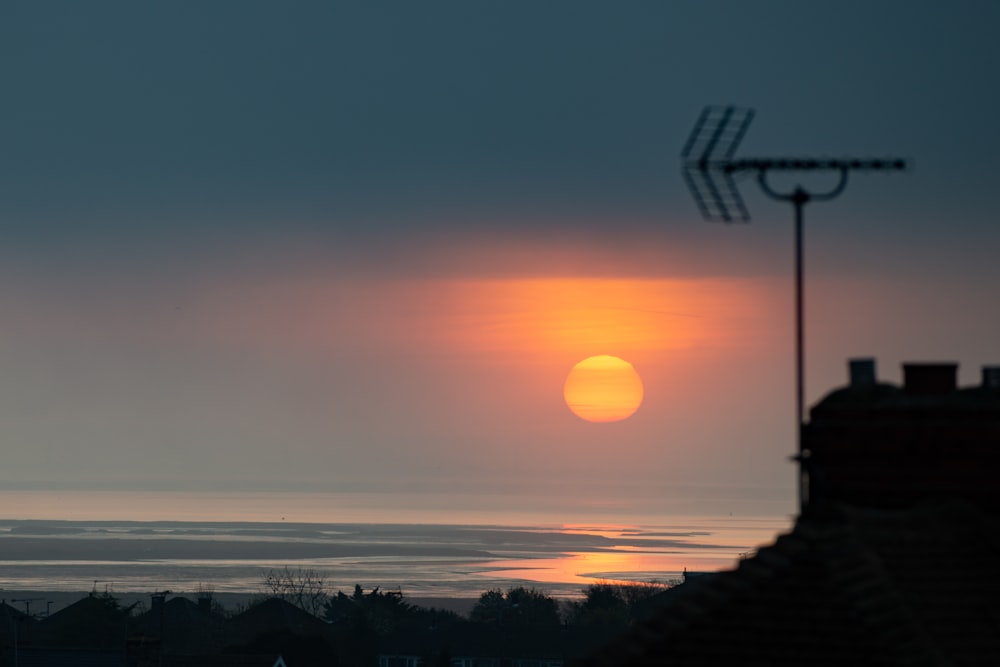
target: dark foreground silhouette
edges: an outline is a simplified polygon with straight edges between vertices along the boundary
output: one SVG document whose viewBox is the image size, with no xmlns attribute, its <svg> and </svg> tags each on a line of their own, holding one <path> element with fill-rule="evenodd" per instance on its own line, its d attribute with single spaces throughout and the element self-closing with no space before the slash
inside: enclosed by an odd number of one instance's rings
<svg viewBox="0 0 1000 667">
<path fill-rule="evenodd" d="M 314 573 L 287 570 L 265 574 L 265 588 L 270 592 L 237 609 L 225 610 L 206 594 L 196 600 L 160 593 L 152 595 L 150 608 L 137 604 L 124 607 L 114 595 L 93 593 L 46 618 L 37 619 L 4 602 L 0 611 L 3 645 L 0 664 L 20 667 L 73 665 L 148 666 L 254 665 L 287 667 L 376 665 L 409 667 L 510 665 L 559 666 L 595 649 L 656 608 L 669 589 L 660 585 L 595 584 L 586 589 L 582 600 L 562 603 L 538 590 L 523 587 L 483 592 L 467 618 L 454 612 L 409 604 L 400 591 L 364 590 L 358 585 L 350 595 L 342 592 L 329 596 L 317 589 Z"/>
</svg>

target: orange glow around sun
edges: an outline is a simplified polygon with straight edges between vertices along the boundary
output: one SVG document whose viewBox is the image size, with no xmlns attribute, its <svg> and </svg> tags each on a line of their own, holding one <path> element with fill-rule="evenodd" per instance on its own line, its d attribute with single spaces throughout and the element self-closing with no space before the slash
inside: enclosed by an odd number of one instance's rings
<svg viewBox="0 0 1000 667">
<path fill-rule="evenodd" d="M 627 419 L 639 408 L 643 399 L 643 385 L 638 374 L 630 363 L 618 357 L 607 355 L 599 355 L 587 358 L 577 363 L 569 373 L 564 386 L 564 398 L 569 409 L 580 418 L 592 422 L 613 422 Z"/>
<path fill-rule="evenodd" d="M 640 355 L 687 348 L 711 339 L 713 335 L 705 330 L 705 312 L 717 312 L 721 295 L 726 307 L 740 306 L 738 296 L 712 285 L 672 279 L 622 278 L 561 278 L 554 277 L 493 280 L 442 281 L 427 286 L 435 296 L 435 317 L 426 321 L 434 327 L 427 332 L 451 349 L 468 349 L 491 355 L 514 355 L 520 360 L 580 359 L 599 350 L 621 350 Z M 417 303 L 421 297 L 415 294 L 407 303 Z M 412 336 L 418 333 L 411 324 L 408 330 Z"/>
</svg>

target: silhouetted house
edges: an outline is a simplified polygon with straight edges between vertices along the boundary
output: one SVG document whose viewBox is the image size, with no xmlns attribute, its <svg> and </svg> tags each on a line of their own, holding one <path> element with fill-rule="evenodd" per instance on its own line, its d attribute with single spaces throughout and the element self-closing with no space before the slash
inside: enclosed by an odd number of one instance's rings
<svg viewBox="0 0 1000 667">
<path fill-rule="evenodd" d="M 156 663 L 156 667 L 298 667 L 293 663 L 287 663 L 282 655 L 241 655 L 225 654 L 223 655 L 191 656 L 164 656 L 162 662 Z"/>
<path fill-rule="evenodd" d="M 92 593 L 37 623 L 9 605 L 0 605 L 0 623 L 9 631 L 0 656 L 0 667 L 286 667 L 327 667 L 338 664 L 329 624 L 286 602 L 276 599 L 267 600 L 228 620 L 212 608 L 211 599 L 203 596 L 196 603 L 182 597 L 167 599 L 164 593 L 154 593 L 150 610 L 136 616 L 130 615 L 134 607 L 122 607 L 114 597 Z M 29 634 L 22 628 L 33 626 Z"/>
<path fill-rule="evenodd" d="M 0 603 L 0 664 L 8 663 L 13 665 L 12 658 L 18 648 L 30 646 L 32 642 L 35 619 L 4 601 Z"/>
<path fill-rule="evenodd" d="M 20 650 L 16 656 L 11 656 L 6 664 L 18 667 L 134 667 L 122 649 L 83 649 L 48 647 L 27 647 Z"/>
<path fill-rule="evenodd" d="M 127 652 L 127 638 L 129 633 L 130 608 L 121 607 L 113 597 L 103 595 L 92 594 L 39 621 L 33 623 L 29 641 L 20 640 L 16 649 L 5 650 L 3 658 L 6 664 L 21 667 L 124 667 L 129 664 Z"/>
<path fill-rule="evenodd" d="M 458 624 L 429 627 L 420 623 L 408 624 L 398 628 L 381 642 L 381 650 L 377 660 L 378 667 L 425 667 L 430 665 L 447 664 L 451 667 L 562 667 L 567 641 L 561 628 L 558 634 L 553 634 L 549 628 L 514 627 L 506 628 L 463 620 Z"/>
<path fill-rule="evenodd" d="M 809 453 L 810 502 L 838 501 L 865 507 L 902 508 L 932 498 L 967 498 L 991 514 L 1000 512 L 1000 367 L 984 367 L 982 385 L 959 389 L 957 385 L 957 363 L 903 364 L 904 380 L 902 387 L 875 381 L 875 360 L 853 360 L 850 364 L 850 384 L 827 395 L 813 407 L 803 436 Z"/>
<path fill-rule="evenodd" d="M 253 606 L 228 621 L 223 632 L 224 654 L 282 655 L 290 667 L 307 667 L 336 664 L 336 642 L 330 625 L 309 613 L 279 598 L 272 598 Z"/>
<path fill-rule="evenodd" d="M 116 650 L 124 652 L 127 639 L 130 633 L 130 608 L 120 606 L 116 599 L 106 595 L 91 594 L 37 622 L 35 629 L 33 643 L 38 646 L 57 648 Z"/>
<path fill-rule="evenodd" d="M 996 514 L 1000 460 L 1000 392 L 993 369 L 986 369 L 982 386 L 966 389 L 955 387 L 955 365 L 906 365 L 904 387 L 876 383 L 873 363 L 852 364 L 853 385 L 831 393 L 812 409 L 812 420 L 805 430 L 812 484 L 810 504 L 791 531 L 729 571 L 698 577 L 696 586 L 680 585 L 660 612 L 580 663 L 586 665 L 831 665 L 859 667 L 879 665 L 1000 665 L 1000 574 L 996 568 L 1000 546 L 1000 516 Z"/>
<path fill-rule="evenodd" d="M 223 645 L 223 627 L 226 619 L 220 614 L 213 610 L 211 597 L 201 596 L 196 603 L 184 597 L 176 597 L 166 600 L 166 594 L 157 594 L 152 596 L 151 608 L 146 612 L 134 618 L 131 625 L 132 631 L 129 639 L 132 653 L 157 653 L 169 655 L 201 655 L 220 652 Z"/>
<path fill-rule="evenodd" d="M 330 637 L 330 625 L 324 621 L 294 605 L 279 598 L 270 598 L 251 607 L 230 619 L 225 628 L 224 643 L 228 646 L 238 645 L 248 643 L 261 634 L 278 630 L 284 630 L 301 637 Z"/>
<path fill-rule="evenodd" d="M 380 654 L 378 657 L 378 667 L 424 667 L 424 659 L 419 655 L 404 655 Z"/>
</svg>

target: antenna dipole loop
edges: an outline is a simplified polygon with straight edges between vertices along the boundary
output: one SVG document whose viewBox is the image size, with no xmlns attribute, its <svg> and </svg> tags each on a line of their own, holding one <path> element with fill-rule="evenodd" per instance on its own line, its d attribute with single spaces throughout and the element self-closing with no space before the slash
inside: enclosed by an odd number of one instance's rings
<svg viewBox="0 0 1000 667">
<path fill-rule="evenodd" d="M 846 187 L 849 175 L 849 169 L 843 166 L 839 171 L 839 177 L 837 183 L 828 191 L 820 193 L 805 190 L 802 186 L 798 186 L 790 192 L 779 192 L 770 185 L 767 180 L 769 169 L 763 168 L 758 170 L 757 177 L 758 184 L 766 195 L 774 200 L 794 202 L 799 200 L 803 203 L 811 201 L 829 201 L 840 195 Z"/>
</svg>

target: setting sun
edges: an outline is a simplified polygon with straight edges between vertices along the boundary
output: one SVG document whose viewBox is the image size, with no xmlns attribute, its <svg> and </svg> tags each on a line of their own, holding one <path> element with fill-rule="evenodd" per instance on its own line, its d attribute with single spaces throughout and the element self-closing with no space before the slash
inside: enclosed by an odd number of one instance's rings
<svg viewBox="0 0 1000 667">
<path fill-rule="evenodd" d="M 627 419 L 638 409 L 643 399 L 643 385 L 638 374 L 630 363 L 618 357 L 607 355 L 599 355 L 587 358 L 577 363 L 569 373 L 564 386 L 564 399 L 570 410 L 581 419 L 593 422 L 613 422 Z"/>
</svg>

